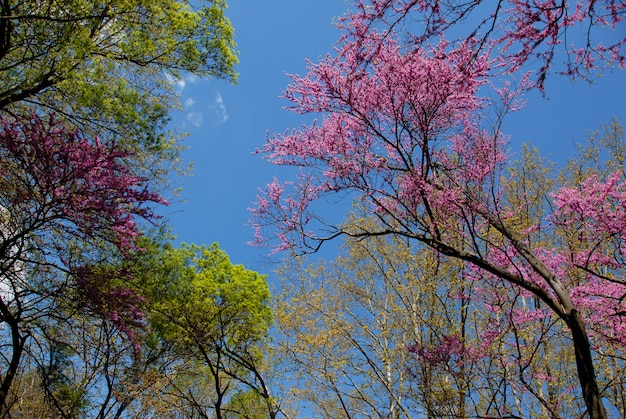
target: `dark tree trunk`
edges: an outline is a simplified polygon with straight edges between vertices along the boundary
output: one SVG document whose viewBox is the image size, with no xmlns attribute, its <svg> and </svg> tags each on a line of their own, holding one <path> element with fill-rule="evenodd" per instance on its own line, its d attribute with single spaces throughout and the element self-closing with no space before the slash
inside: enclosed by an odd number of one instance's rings
<svg viewBox="0 0 626 419">
<path fill-rule="evenodd" d="M 21 359 L 24 347 L 25 337 L 22 336 L 19 327 L 19 320 L 12 316 L 9 318 L 5 318 L 5 323 L 10 327 L 12 338 L 12 352 L 10 362 L 7 370 L 0 384 L 0 416 L 4 417 L 7 413 L 9 409 L 9 393 L 20 364 Z"/>
<path fill-rule="evenodd" d="M 567 319 L 567 322 L 571 332 L 574 346 L 578 375 L 585 403 L 587 407 L 587 412 L 590 419 L 606 419 L 606 412 L 603 405 L 596 378 L 590 346 L 584 324 L 578 311 L 572 310 Z"/>
</svg>

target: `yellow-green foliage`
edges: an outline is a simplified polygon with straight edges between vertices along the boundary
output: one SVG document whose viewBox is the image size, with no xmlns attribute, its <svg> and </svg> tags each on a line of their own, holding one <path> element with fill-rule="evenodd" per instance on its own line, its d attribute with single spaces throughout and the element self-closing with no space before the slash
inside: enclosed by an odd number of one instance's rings
<svg viewBox="0 0 626 419">
<path fill-rule="evenodd" d="M 0 51 L 0 110 L 20 111 L 27 102 L 29 112 L 35 106 L 64 116 L 71 123 L 93 134 L 114 136 L 154 142 L 167 120 L 169 111 L 179 106 L 176 92 L 170 79 L 189 73 L 201 77 L 217 77 L 234 82 L 238 78 L 233 68 L 237 62 L 233 29 L 224 12 L 227 6 L 223 0 L 193 2 L 185 0 L 106 0 L 95 2 L 83 0 L 11 0 L 2 5 L 2 14 L 13 16 L 1 37 L 10 39 L 10 48 Z"/>
<path fill-rule="evenodd" d="M 266 277 L 241 265 L 233 265 L 227 255 L 216 243 L 208 247 L 191 244 L 182 244 L 178 249 L 167 245 L 159 252 L 151 254 L 151 248 L 142 257 L 146 263 L 147 275 L 143 280 L 146 295 L 150 308 L 150 320 L 163 338 L 179 345 L 230 345 L 234 348 L 242 345 L 249 348 L 261 343 L 266 339 L 272 320 L 272 313 L 269 305 L 270 295 Z"/>
</svg>

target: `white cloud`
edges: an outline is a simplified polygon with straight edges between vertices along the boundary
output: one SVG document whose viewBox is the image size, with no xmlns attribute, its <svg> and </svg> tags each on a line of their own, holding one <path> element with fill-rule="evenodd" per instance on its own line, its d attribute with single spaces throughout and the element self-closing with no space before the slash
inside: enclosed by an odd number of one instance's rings
<svg viewBox="0 0 626 419">
<path fill-rule="evenodd" d="M 191 112 L 187 114 L 187 121 L 189 121 L 192 125 L 196 127 L 200 127 L 202 125 L 203 119 L 204 119 L 202 114 L 197 112 Z"/>
<path fill-rule="evenodd" d="M 185 87 L 186 86 L 186 82 L 184 78 L 179 78 L 169 73 L 165 73 L 165 77 L 166 81 L 175 87 L 177 91 L 181 92 Z"/>
<path fill-rule="evenodd" d="M 192 74 L 186 74 L 182 77 L 177 77 L 169 73 L 165 73 L 164 76 L 166 81 L 173 86 L 180 94 L 184 90 L 188 83 L 194 84 L 198 79 L 198 77 Z"/>
<path fill-rule="evenodd" d="M 219 92 L 216 92 L 212 102 L 209 102 L 207 107 L 204 101 L 200 101 L 202 107 L 199 107 L 198 104 L 194 98 L 186 95 L 183 101 L 183 111 L 184 109 L 186 123 L 197 128 L 202 126 L 207 118 L 211 121 L 212 124 L 223 124 L 228 121 L 229 117 L 225 103 L 223 98 Z"/>
<path fill-rule="evenodd" d="M 218 91 L 215 98 L 214 107 L 218 116 L 220 120 L 219 122 L 221 123 L 225 123 L 228 119 L 228 115 L 227 110 L 222 97 L 220 93 Z"/>
</svg>

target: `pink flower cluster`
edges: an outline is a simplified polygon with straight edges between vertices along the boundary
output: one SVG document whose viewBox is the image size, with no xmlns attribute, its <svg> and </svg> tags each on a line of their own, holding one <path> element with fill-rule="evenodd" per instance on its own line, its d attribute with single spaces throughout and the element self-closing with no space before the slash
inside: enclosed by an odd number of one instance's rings
<svg viewBox="0 0 626 419">
<path fill-rule="evenodd" d="M 576 241 L 571 245 L 567 255 L 568 266 L 577 271 L 576 280 L 572 282 L 572 297 L 581 307 L 585 308 L 590 318 L 589 324 L 593 332 L 600 334 L 601 339 L 609 339 L 622 344 L 626 343 L 626 245 L 626 183 L 622 172 L 614 172 L 605 179 L 594 176 L 589 177 L 575 187 L 563 187 L 554 194 L 554 201 L 557 208 L 553 222 L 557 225 L 577 232 Z"/>
<path fill-rule="evenodd" d="M 166 204 L 165 200 L 147 188 L 147 179 L 134 175 L 126 161 L 132 154 L 116 145 L 82 137 L 77 131 L 70 131 L 52 117 L 46 121 L 33 114 L 29 121 L 2 120 L 0 127 L 0 151 L 3 161 L 0 165 L 1 173 L 8 185 L 4 187 L 5 200 L 15 217 L 30 225 L 28 229 L 35 230 L 52 225 L 72 235 L 86 239 L 98 237 L 112 242 L 122 253 L 134 249 L 138 230 L 134 221 L 138 217 L 150 220 L 156 217 L 149 204 Z"/>
<path fill-rule="evenodd" d="M 135 219 L 153 220 L 157 217 L 152 208 L 153 204 L 166 204 L 165 200 L 148 188 L 148 179 L 133 174 L 129 160 L 133 157 L 132 152 L 115 144 L 88 139 L 76 131 L 71 131 L 53 117 L 46 120 L 34 114 L 27 120 L 5 119 L 0 122 L 0 204 L 7 213 L 3 220 L 11 225 L 3 226 L 2 249 L 20 248 L 24 254 L 11 254 L 11 258 L 57 267 L 74 278 L 89 307 L 106 316 L 132 339 L 133 344 L 138 345 L 130 328 L 139 324 L 142 319 L 140 308 L 143 303 L 142 297 L 121 283 L 132 280 L 126 274 L 90 265 L 88 254 L 108 242 L 124 258 L 137 248 L 136 239 L 140 233 Z M 85 253 L 84 257 L 76 256 L 72 246 Z M 30 240 L 31 247 L 17 246 L 25 240 Z M 53 291 L 39 290 L 46 295 L 54 295 Z M 6 250 L 0 257 L 7 258 Z"/>
<path fill-rule="evenodd" d="M 368 66 L 358 65 L 363 45 L 347 43 L 336 58 L 327 57 L 319 64 L 309 64 L 309 71 L 306 77 L 295 76 L 284 96 L 293 102 L 292 110 L 296 112 L 325 113 L 323 120 L 306 127 L 270 137 L 260 152 L 275 164 L 299 166 L 313 170 L 302 170 L 301 183 L 280 185 L 275 181 L 259 199 L 253 211 L 257 242 L 266 240 L 259 232 L 267 225 L 277 225 L 280 249 L 288 247 L 303 225 L 313 218 L 307 213 L 309 204 L 323 195 L 358 190 L 366 194 L 381 211 L 405 212 L 398 217 L 413 215 L 426 193 L 439 208 L 454 208 L 451 203 L 464 194 L 467 187 L 449 176 L 454 170 L 464 171 L 463 182 L 481 183 L 494 171 L 505 157 L 501 152 L 502 141 L 480 129 L 477 114 L 484 105 L 475 93 L 485 80 L 488 64 L 483 56 L 476 56 L 469 42 L 453 49 L 443 40 L 429 49 L 418 49 L 406 54 L 392 37 L 380 34 L 367 51 Z"/>
<path fill-rule="evenodd" d="M 626 41 L 623 31 L 618 30 L 623 21 L 626 10 L 624 2 L 609 0 L 592 0 L 572 2 L 557 0 L 510 0 L 487 3 L 483 2 L 443 2 L 435 0 L 355 0 L 353 6 L 355 11 L 339 20 L 348 37 L 365 41 L 374 28 L 393 28 L 404 27 L 407 32 L 406 37 L 414 44 L 420 45 L 443 33 L 456 33 L 459 39 L 478 38 L 477 48 L 492 51 L 498 67 L 508 72 L 516 71 L 529 62 L 537 63 L 535 70 L 536 87 L 543 89 L 549 70 L 559 62 L 556 58 L 565 57 L 565 67 L 556 70 L 573 76 L 584 76 L 586 71 L 609 66 L 626 67 L 625 49 Z"/>
<path fill-rule="evenodd" d="M 76 283 L 86 300 L 86 304 L 97 313 L 104 315 L 123 333 L 127 336 L 133 347 L 135 357 L 139 357 L 140 345 L 136 335 L 136 329 L 144 326 L 145 317 L 142 308 L 146 303 L 146 299 L 140 295 L 134 290 L 123 284 L 132 282 L 132 275 L 128 270 L 111 267 L 95 269 L 90 265 L 72 268 L 72 274 L 76 279 Z"/>
</svg>

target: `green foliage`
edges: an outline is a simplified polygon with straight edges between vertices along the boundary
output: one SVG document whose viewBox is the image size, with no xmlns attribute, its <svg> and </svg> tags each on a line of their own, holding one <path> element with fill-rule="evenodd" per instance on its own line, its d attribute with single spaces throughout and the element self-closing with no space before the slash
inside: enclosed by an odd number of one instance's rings
<svg viewBox="0 0 626 419">
<path fill-rule="evenodd" d="M 260 395 L 255 391 L 249 390 L 247 391 L 238 391 L 231 397 L 228 404 L 225 408 L 222 417 L 225 419 L 265 419 L 268 417 L 267 410 L 265 403 Z"/>
<path fill-rule="evenodd" d="M 73 349 L 64 343 L 51 341 L 48 364 L 40 366 L 41 385 L 43 388 L 49 404 L 57 413 L 61 417 L 69 418 L 80 417 L 88 405 L 88 403 L 85 397 L 87 389 L 82 386 L 80 382 L 74 382 L 68 375 L 68 371 L 72 363 L 72 357 Z"/>
<path fill-rule="evenodd" d="M 23 111 L 27 102 L 29 112 L 32 106 L 66 116 L 71 123 L 91 133 L 106 134 L 125 139 L 131 138 L 154 146 L 163 140 L 159 135 L 168 119 L 168 112 L 179 105 L 172 81 L 187 72 L 200 77 L 217 77 L 235 82 L 237 77 L 233 68 L 237 61 L 232 26 L 224 14 L 226 2 L 222 0 L 192 2 L 185 0 L 107 0 L 96 2 L 82 0 L 18 1 L 3 2 L 2 16 L 6 16 L 0 28 L 0 68 L 0 109 L 16 112 Z"/>
<path fill-rule="evenodd" d="M 231 263 L 228 255 L 215 244 L 208 246 L 184 244 L 175 249 L 168 243 L 163 244 L 147 241 L 141 244 L 145 251 L 138 253 L 133 263 L 139 285 L 148 302 L 147 316 L 152 335 L 147 351 L 157 351 L 160 358 L 154 363 L 166 365 L 159 380 L 165 383 L 166 392 L 175 400 L 171 404 L 181 405 L 181 409 L 191 409 L 201 416 L 212 410 L 221 418 L 225 412 L 232 412 L 239 393 L 253 392 L 259 400 L 255 405 L 267 411 L 275 408 L 263 377 L 264 359 L 272 319 L 269 288 L 265 276 Z"/>
<path fill-rule="evenodd" d="M 178 248 L 174 248 L 169 245 L 164 246 L 161 254 L 151 254 L 150 249 L 139 258 L 147 258 L 149 276 L 144 278 L 147 296 L 151 306 L 150 320 L 164 338 L 185 346 L 193 339 L 203 340 L 218 337 L 226 339 L 225 343 L 237 345 L 247 341 L 261 341 L 265 339 L 272 321 L 272 314 L 269 305 L 270 294 L 265 275 L 245 269 L 243 265 L 233 265 L 226 253 L 215 244 L 208 247 L 192 244 L 183 244 Z"/>
<path fill-rule="evenodd" d="M 2 295 L 2 350 L 5 368 L 1 375 L 0 415 L 74 417 L 120 417 L 124 411 L 132 411 L 133 417 L 149 416 L 161 389 L 185 385 L 202 375 L 213 385 L 206 361 L 184 348 L 189 336 L 207 338 L 220 331 L 220 324 L 228 324 L 232 334 L 218 342 L 254 348 L 258 359 L 271 322 L 267 287 L 262 276 L 233 265 L 217 247 L 184 246 L 179 253 L 170 247 L 146 246 L 150 250 L 140 258 L 144 265 L 128 262 L 98 226 L 87 231 L 102 233 L 87 240 L 65 232 L 59 223 L 42 232 L 29 228 L 37 217 L 51 212 L 30 209 L 20 214 L 14 201 L 0 208 L 2 263 L 0 278 L 4 291 L 12 290 L 11 296 Z M 5 121 L 54 114 L 55 120 L 68 129 L 121 152 L 115 159 L 133 179 L 168 182 L 166 175 L 178 168 L 180 134 L 164 132 L 171 111 L 180 107 L 176 81 L 184 76 L 215 77 L 236 83 L 234 67 L 237 62 L 233 29 L 224 12 L 228 4 L 223 0 L 5 0 L 0 3 L 0 115 Z M 30 168 L 42 169 L 41 156 L 28 153 L 33 162 L 17 159 L 6 162 L 7 173 L 27 173 Z M 123 309 L 114 295 L 133 295 L 132 322 L 114 323 Z M 136 269 L 148 300 L 131 290 Z M 39 186 L 40 181 L 8 183 L 4 189 Z M 98 207 L 90 207 L 83 216 L 108 219 Z M 196 324 L 167 321 L 184 319 L 185 313 L 194 313 Z M 62 188 L 55 188 L 55 194 L 44 192 L 44 207 Z M 187 406 L 177 410 L 181 418 L 195 408 Z M 64 168 L 57 152 L 52 169 Z M 166 373 L 190 371 L 169 380 Z M 199 394 L 213 395 L 210 386 L 199 390 Z M 144 360 L 136 357 L 142 339 Z M 134 229 L 120 233 L 134 240 Z M 165 406 L 158 413 L 173 418 Z M 88 271 L 93 275 L 82 275 L 80 283 L 73 277 Z M 63 179 L 75 179 L 79 175 L 67 174 Z M 98 164 L 101 173 L 113 172 Z M 101 317 L 103 309 L 112 316 Z M 165 254 L 175 259 L 161 260 Z M 84 154 L 84 145 L 76 150 Z"/>
<path fill-rule="evenodd" d="M 143 237 L 139 244 L 145 251 L 136 251 L 131 260 L 112 259 L 102 263 L 96 272 L 106 275 L 108 271 L 123 271 L 133 275 L 136 280 L 123 283 L 142 295 L 143 327 L 133 326 L 134 335 L 141 346 L 138 356 L 122 330 L 107 318 L 94 316 L 93 310 L 78 298 L 56 309 L 54 318 L 44 317 L 31 325 L 26 356 L 9 398 L 10 414 L 26 417 L 44 417 L 50 412 L 57 417 L 142 417 L 187 418 L 191 417 L 258 418 L 272 416 L 271 409 L 277 409 L 264 381 L 265 356 L 272 317 L 269 288 L 265 276 L 231 263 L 226 253 L 216 244 L 205 246 L 184 244 L 177 248 L 168 243 L 156 242 L 168 237 L 161 232 L 154 235 L 154 240 Z M 113 279 L 110 285 L 116 286 L 118 279 Z M 113 306 L 114 301 L 102 301 Z"/>
</svg>

